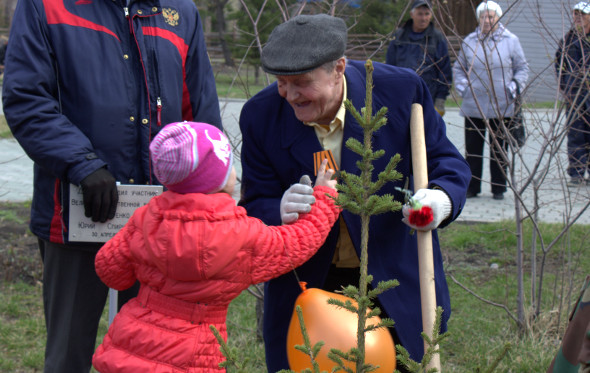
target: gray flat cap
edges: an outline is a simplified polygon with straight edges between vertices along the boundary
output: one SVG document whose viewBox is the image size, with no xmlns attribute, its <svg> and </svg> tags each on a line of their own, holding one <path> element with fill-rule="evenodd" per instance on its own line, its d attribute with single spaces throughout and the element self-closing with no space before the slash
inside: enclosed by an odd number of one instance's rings
<svg viewBox="0 0 590 373">
<path fill-rule="evenodd" d="M 430 0 L 415 0 L 412 5 L 412 10 L 417 8 L 421 6 L 426 6 L 430 9 L 432 9 L 432 4 L 431 6 Z"/>
<path fill-rule="evenodd" d="M 261 60 L 263 71 L 275 75 L 293 75 L 306 73 L 328 62 L 336 60 L 344 55 L 347 42 L 347 28 L 345 23 L 342 19 L 323 14 L 316 15 L 299 15 L 277 26 L 271 33 L 266 44 L 262 49 Z"/>
</svg>

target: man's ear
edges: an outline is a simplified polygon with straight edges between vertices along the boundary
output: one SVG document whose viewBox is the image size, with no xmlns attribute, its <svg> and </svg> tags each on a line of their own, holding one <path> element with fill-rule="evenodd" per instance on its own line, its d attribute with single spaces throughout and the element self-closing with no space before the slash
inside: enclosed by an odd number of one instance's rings
<svg viewBox="0 0 590 373">
<path fill-rule="evenodd" d="M 346 64 L 346 58 L 344 57 L 340 57 L 342 58 L 338 59 L 335 67 L 335 70 L 339 76 L 343 75 L 345 70 Z"/>
</svg>

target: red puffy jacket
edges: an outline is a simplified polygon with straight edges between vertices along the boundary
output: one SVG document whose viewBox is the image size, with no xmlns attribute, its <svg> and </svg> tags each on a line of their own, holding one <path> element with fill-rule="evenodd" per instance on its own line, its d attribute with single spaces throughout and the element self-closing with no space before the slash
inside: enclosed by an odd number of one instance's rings
<svg viewBox="0 0 590 373">
<path fill-rule="evenodd" d="M 244 208 L 237 206 L 229 194 L 178 194 L 168 191 L 152 199 L 149 204 L 137 210 L 123 229 L 100 249 L 95 262 L 98 275 L 108 286 L 118 290 L 129 288 L 138 280 L 141 284 L 139 295 L 127 303 L 116 316 L 103 341 L 94 354 L 93 364 L 100 373 L 119 372 L 222 372 L 218 365 L 224 359 L 209 325 L 214 325 L 227 340 L 225 320 L 229 303 L 250 285 L 266 281 L 287 272 L 308 260 L 324 242 L 340 211 L 325 193 L 336 194 L 333 189 L 317 186 L 314 192 L 316 202 L 309 214 L 305 214 L 294 224 L 279 226 L 267 226 L 258 219 L 247 216 Z"/>
</svg>

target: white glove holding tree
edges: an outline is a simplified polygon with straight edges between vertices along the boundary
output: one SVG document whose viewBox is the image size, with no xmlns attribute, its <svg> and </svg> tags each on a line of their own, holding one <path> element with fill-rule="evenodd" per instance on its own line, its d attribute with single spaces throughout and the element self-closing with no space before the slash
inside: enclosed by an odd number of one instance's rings
<svg viewBox="0 0 590 373">
<path fill-rule="evenodd" d="M 449 197 L 444 191 L 435 189 L 420 189 L 410 198 L 410 202 L 402 207 L 402 213 L 404 217 L 402 221 L 411 228 L 421 231 L 428 231 L 436 229 L 451 213 L 451 202 Z"/>
</svg>

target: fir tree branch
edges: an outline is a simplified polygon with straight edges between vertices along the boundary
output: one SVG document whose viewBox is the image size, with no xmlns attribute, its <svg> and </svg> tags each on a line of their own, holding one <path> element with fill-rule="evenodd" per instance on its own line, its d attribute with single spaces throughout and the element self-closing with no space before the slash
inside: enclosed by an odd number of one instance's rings
<svg viewBox="0 0 590 373">
<path fill-rule="evenodd" d="M 237 358 L 233 356 L 232 352 L 228 346 L 219 332 L 214 325 L 209 325 L 210 330 L 211 330 L 220 346 L 220 350 L 226 359 L 226 361 L 220 363 L 219 366 L 226 369 L 231 366 L 236 367 L 237 371 L 241 371 L 241 366 L 238 362 Z"/>
</svg>

